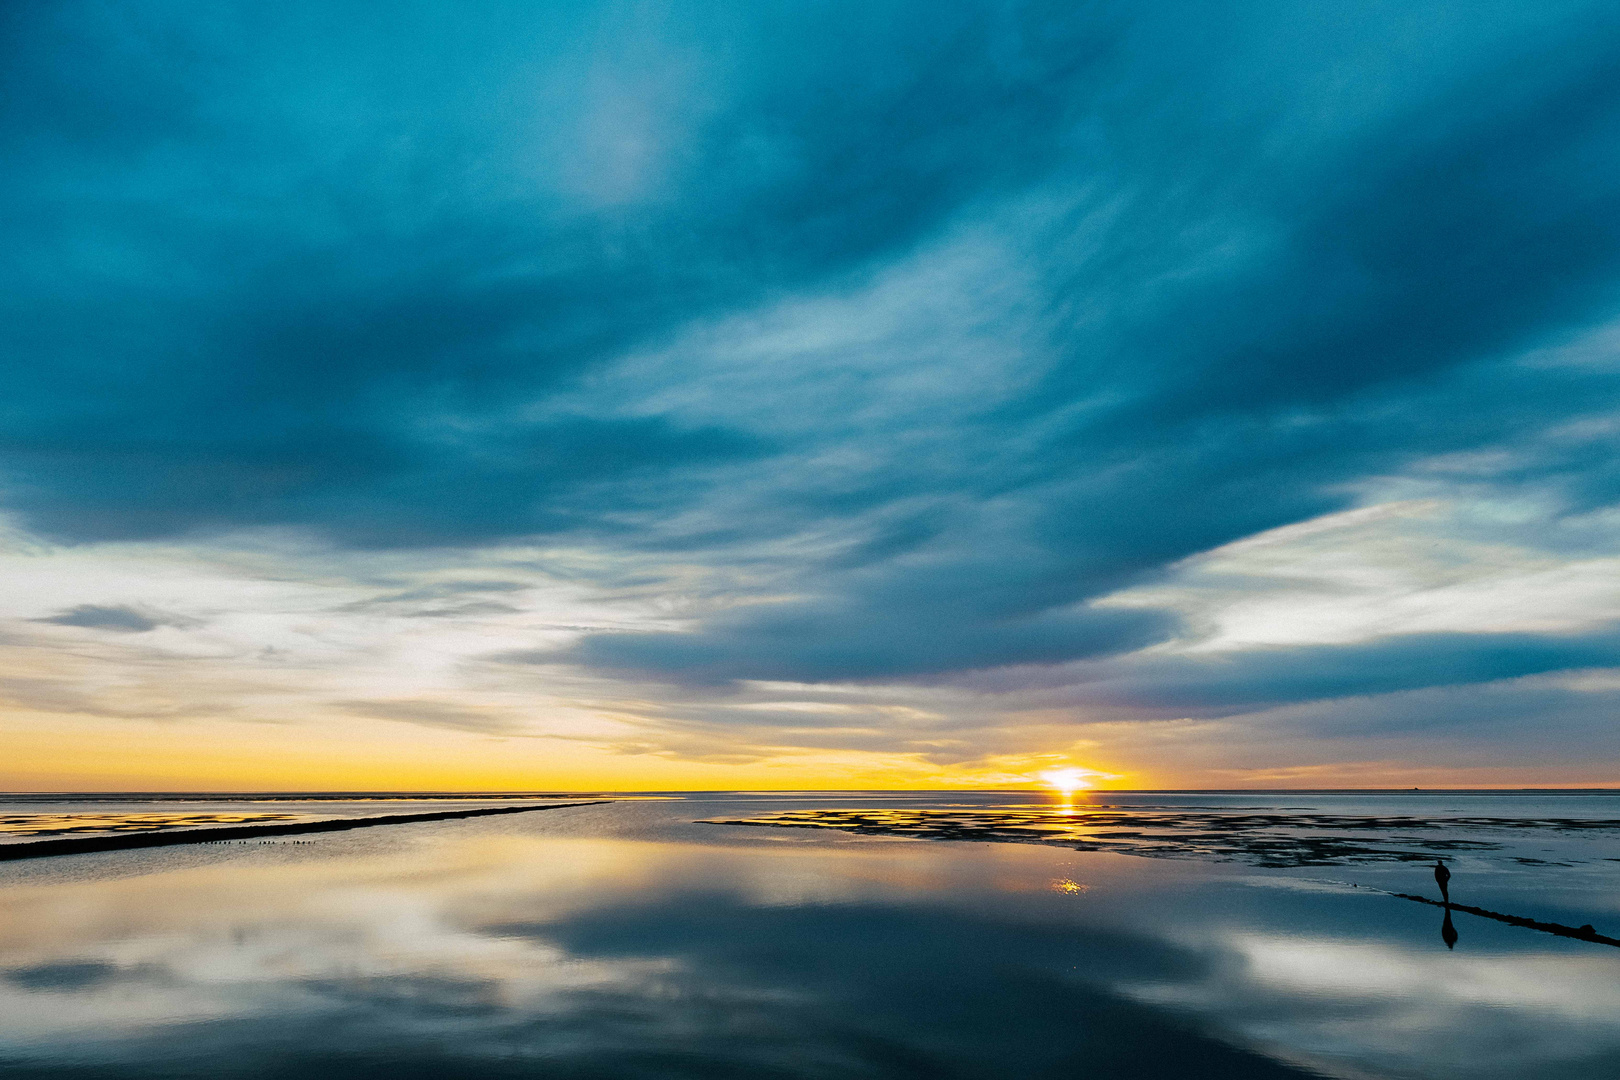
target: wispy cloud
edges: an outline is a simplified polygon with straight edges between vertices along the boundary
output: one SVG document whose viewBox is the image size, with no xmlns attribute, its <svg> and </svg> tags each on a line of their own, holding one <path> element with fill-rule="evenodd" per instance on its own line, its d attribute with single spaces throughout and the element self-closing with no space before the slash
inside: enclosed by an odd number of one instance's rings
<svg viewBox="0 0 1620 1080">
<path fill-rule="evenodd" d="M 0 348 L 8 358 L 0 417 L 0 495 L 14 523 L 1 647 L 19 670 L 104 706 L 154 672 L 244 716 L 297 720 L 324 736 L 381 718 L 445 735 L 553 734 L 607 751 L 741 763 L 823 751 L 938 764 L 1090 746 L 1136 769 L 1196 770 L 1220 737 L 1294 769 L 1296 752 L 1374 761 L 1364 711 L 1386 705 L 1407 733 L 1508 753 L 1485 719 L 1475 741 L 1448 702 L 1489 700 L 1502 726 L 1537 715 L 1529 683 L 1618 667 L 1620 352 L 1620 151 L 1619 18 L 1603 4 L 1360 6 L 1354 12 L 1158 4 L 729 6 L 669 17 L 658 8 L 405 5 L 385 27 L 348 5 L 126 10 L 72 2 L 17 10 L 5 35 L 0 147 L 16 165 L 0 183 Z M 1552 714 L 1575 731 L 1608 699 L 1570 680 Z"/>
</svg>

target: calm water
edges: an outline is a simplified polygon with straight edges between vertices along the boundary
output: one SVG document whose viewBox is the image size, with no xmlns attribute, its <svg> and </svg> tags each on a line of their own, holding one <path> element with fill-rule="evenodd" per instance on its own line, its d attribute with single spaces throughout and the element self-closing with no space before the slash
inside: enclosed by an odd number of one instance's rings
<svg viewBox="0 0 1620 1080">
<path fill-rule="evenodd" d="M 1435 893 L 1427 867 L 1410 861 L 1266 869 L 1245 862 L 1081 852 L 1033 844 L 936 841 L 698 822 L 808 809 L 975 809 L 1041 799 L 1038 795 L 704 795 L 323 835 L 311 842 L 173 847 L 0 864 L 0 1075 L 8 1078 L 237 1077 L 1285 1077 L 1606 1078 L 1620 1076 L 1620 950 L 1457 914 L 1455 949 L 1441 940 L 1442 911 L 1375 891 Z M 1620 830 L 1500 829 L 1474 823 L 1453 830 L 1486 845 L 1451 857 L 1455 901 L 1620 935 Z M 1106 796 L 1117 807 L 1411 817 L 1433 818 L 1620 818 L 1620 796 L 1230 795 Z M 119 813 L 117 805 L 0 803 L 0 815 Z M 283 805 L 268 812 L 324 816 L 331 807 Z M 195 812 L 149 803 L 129 813 Z M 245 812 L 228 802 L 207 813 Z"/>
</svg>

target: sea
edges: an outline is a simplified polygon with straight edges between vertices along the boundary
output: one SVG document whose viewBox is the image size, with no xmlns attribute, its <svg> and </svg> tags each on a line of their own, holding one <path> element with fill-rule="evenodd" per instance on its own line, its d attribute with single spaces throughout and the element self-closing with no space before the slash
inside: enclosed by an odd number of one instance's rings
<svg viewBox="0 0 1620 1080">
<path fill-rule="evenodd" d="M 0 1077 L 10 1080 L 429 1078 L 750 1078 L 1400 1078 L 1404 1080 L 1591 1080 L 1620 1077 L 1620 791 L 1162 792 L 911 791 L 582 794 L 0 795 Z M 389 823 L 388 816 L 521 807 L 523 812 Z M 355 826 L 321 833 L 284 830 L 323 821 Z M 80 851 L 62 839 L 127 846 Z"/>
</svg>

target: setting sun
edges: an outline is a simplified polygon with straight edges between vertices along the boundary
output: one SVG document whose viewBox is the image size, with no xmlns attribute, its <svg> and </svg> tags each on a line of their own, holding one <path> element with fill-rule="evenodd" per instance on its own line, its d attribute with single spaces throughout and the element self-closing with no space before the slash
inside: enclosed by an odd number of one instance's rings
<svg viewBox="0 0 1620 1080">
<path fill-rule="evenodd" d="M 1088 770 L 1072 767 L 1045 771 L 1039 774 L 1042 780 L 1055 789 L 1065 793 L 1069 793 L 1091 787 L 1091 777 L 1096 775 Z"/>
</svg>

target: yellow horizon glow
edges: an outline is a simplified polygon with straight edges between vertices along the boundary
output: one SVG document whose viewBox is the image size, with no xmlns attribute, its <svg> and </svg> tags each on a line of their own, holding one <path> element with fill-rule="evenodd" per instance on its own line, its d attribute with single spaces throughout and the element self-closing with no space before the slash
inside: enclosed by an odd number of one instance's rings
<svg viewBox="0 0 1620 1080">
<path fill-rule="evenodd" d="M 754 760 L 710 760 L 619 750 L 610 743 L 546 737 L 495 737 L 353 717 L 304 723 L 215 719 L 159 722 L 0 710 L 0 792 L 159 791 L 188 792 L 410 791 L 567 792 L 866 790 L 1085 790 L 1403 788 L 1604 788 L 1616 783 L 1598 764 L 1584 775 L 1560 768 L 1442 768 L 1394 761 L 1356 762 L 1289 768 L 1216 769 L 1132 758 L 1116 747 L 1101 770 L 1059 764 L 1063 754 L 1012 754 L 947 766 L 910 754 L 847 750 L 809 751 L 764 747 Z"/>
<path fill-rule="evenodd" d="M 911 754 L 843 750 L 807 751 L 764 748 L 754 761 L 718 761 L 619 751 L 613 744 L 561 738 L 482 735 L 355 717 L 333 722 L 245 722 L 234 719 L 193 719 L 161 723 L 121 721 L 102 717 L 0 713 L 0 740 L 8 750 L 0 764 L 0 790 L 20 792 L 125 791 L 223 792 L 238 791 L 600 791 L 1014 789 L 1038 787 L 1035 770 L 1052 755 L 1012 755 L 946 767 Z M 1151 782 L 1155 777 L 1138 775 L 1131 780 Z"/>
</svg>

